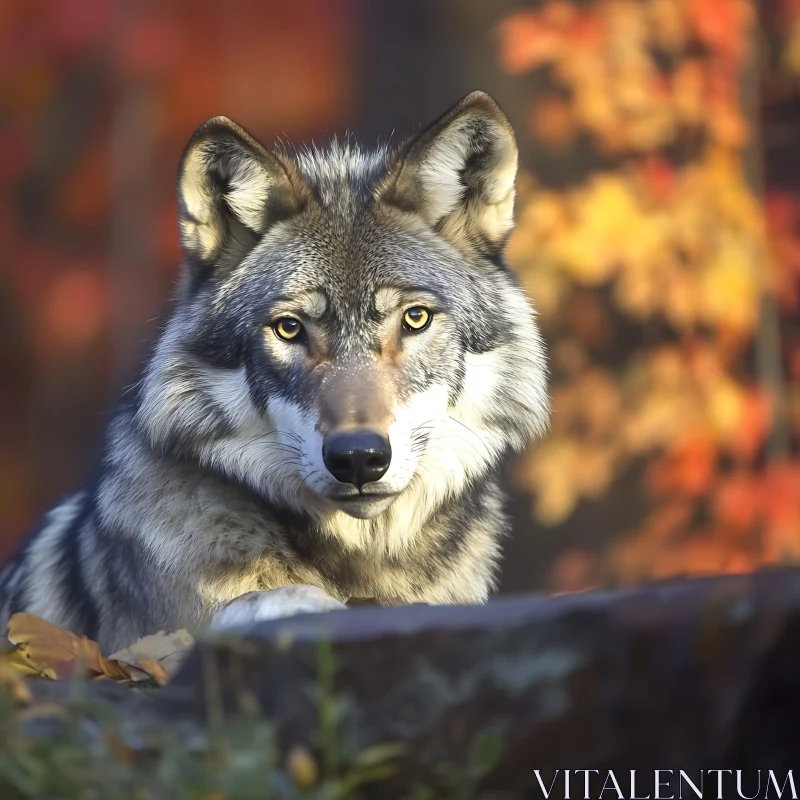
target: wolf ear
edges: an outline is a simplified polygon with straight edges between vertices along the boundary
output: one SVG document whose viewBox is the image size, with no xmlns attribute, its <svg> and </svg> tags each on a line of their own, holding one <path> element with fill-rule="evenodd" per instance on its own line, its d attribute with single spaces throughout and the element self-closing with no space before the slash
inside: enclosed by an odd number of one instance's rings
<svg viewBox="0 0 800 800">
<path fill-rule="evenodd" d="M 270 225 L 299 211 L 304 204 L 302 186 L 291 163 L 287 163 L 268 151 L 243 129 L 225 117 L 216 117 L 203 124 L 191 138 L 183 154 L 178 177 L 179 223 L 182 246 L 187 256 L 209 265 L 238 262 L 256 243 Z"/>
<path fill-rule="evenodd" d="M 484 92 L 474 92 L 465 98 L 420 135 L 407 142 L 400 150 L 398 160 L 384 185 L 381 197 L 385 202 L 418 214 L 441 235 L 463 251 L 484 250 L 496 251 L 502 247 L 513 226 L 513 212 L 518 153 L 515 137 L 509 121 L 494 100 Z"/>
</svg>

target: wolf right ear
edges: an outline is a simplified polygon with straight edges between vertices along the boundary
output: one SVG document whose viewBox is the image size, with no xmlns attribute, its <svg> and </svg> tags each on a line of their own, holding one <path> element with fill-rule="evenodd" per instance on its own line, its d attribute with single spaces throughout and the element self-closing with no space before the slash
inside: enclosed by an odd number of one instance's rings
<svg viewBox="0 0 800 800">
<path fill-rule="evenodd" d="M 299 211 L 304 204 L 303 188 L 292 165 L 267 150 L 243 129 L 225 117 L 216 117 L 203 124 L 191 138 L 183 154 L 178 177 L 179 220 L 181 243 L 186 255 L 208 265 L 236 263 L 254 246 L 270 225 Z"/>
<path fill-rule="evenodd" d="M 397 161 L 380 192 L 382 201 L 420 216 L 445 239 L 464 252 L 497 250 L 502 247 L 512 228 L 518 153 L 515 137 L 508 119 L 493 99 L 485 92 L 473 92 L 419 135 L 400 148 Z"/>
</svg>

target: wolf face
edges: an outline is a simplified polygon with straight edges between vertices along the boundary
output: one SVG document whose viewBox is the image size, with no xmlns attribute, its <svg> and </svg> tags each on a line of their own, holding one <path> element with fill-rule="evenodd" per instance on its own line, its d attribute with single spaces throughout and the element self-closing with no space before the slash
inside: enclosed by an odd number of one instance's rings
<svg viewBox="0 0 800 800">
<path fill-rule="evenodd" d="M 183 155 L 178 184 L 181 239 L 186 257 L 176 302 L 142 384 L 135 421 L 156 452 L 201 464 L 204 468 L 249 488 L 271 503 L 310 514 L 326 532 L 355 547 L 380 531 L 389 549 L 401 550 L 436 506 L 488 472 L 507 452 L 524 448 L 546 425 L 548 413 L 544 353 L 531 308 L 501 258 L 512 225 L 517 149 L 507 118 L 486 94 L 474 93 L 395 153 L 384 150 L 366 153 L 348 144 L 294 154 L 269 151 L 224 117 L 211 120 L 196 132 Z"/>
</svg>

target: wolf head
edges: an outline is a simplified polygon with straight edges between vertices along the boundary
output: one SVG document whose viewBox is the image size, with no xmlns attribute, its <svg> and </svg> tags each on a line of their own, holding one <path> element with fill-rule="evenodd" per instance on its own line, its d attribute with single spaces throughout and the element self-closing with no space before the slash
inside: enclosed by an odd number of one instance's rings
<svg viewBox="0 0 800 800">
<path fill-rule="evenodd" d="M 366 153 L 349 144 L 291 154 L 268 150 L 226 118 L 210 119 L 190 139 L 180 167 L 178 185 L 180 231 L 185 260 L 175 310 L 167 324 L 141 387 L 137 423 L 156 450 L 192 460 L 250 488 L 269 500 L 302 509 L 324 521 L 392 519 L 399 537 L 413 535 L 413 520 L 487 473 L 507 452 L 524 448 L 546 425 L 548 413 L 544 356 L 532 309 L 503 263 L 503 247 L 512 226 L 518 148 L 506 117 L 488 95 L 475 92 L 398 150 Z"/>
</svg>

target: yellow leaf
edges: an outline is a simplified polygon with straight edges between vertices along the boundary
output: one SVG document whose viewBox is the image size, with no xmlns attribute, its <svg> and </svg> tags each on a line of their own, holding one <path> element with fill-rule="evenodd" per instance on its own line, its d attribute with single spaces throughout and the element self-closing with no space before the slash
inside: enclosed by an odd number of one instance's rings
<svg viewBox="0 0 800 800">
<path fill-rule="evenodd" d="M 595 285 L 608 279 L 615 271 L 623 243 L 629 239 L 632 230 L 637 230 L 641 221 L 641 211 L 628 183 L 618 175 L 604 174 L 595 176 L 587 187 L 576 195 L 574 208 L 576 223 L 570 234 L 559 241 L 556 252 L 574 278 L 585 285 Z"/>
<path fill-rule="evenodd" d="M 26 704 L 31 702 L 32 698 L 30 690 L 25 680 L 24 676 L 27 672 L 26 668 L 21 668 L 13 664 L 10 660 L 6 660 L 6 654 L 4 654 L 3 660 L 0 660 L 0 686 L 6 689 L 14 701 L 19 703 Z"/>
<path fill-rule="evenodd" d="M 31 657 L 25 645 L 17 645 L 15 648 L 2 654 L 2 663 L 12 668 L 25 675 L 51 679 L 55 680 L 58 677 L 53 669 L 47 665 L 35 662 Z"/>
<path fill-rule="evenodd" d="M 287 762 L 288 770 L 297 786 L 303 789 L 309 789 L 316 785 L 319 778 L 319 769 L 313 756 L 306 747 L 300 745 L 296 745 L 289 751 Z"/>
<path fill-rule="evenodd" d="M 548 442 L 518 465 L 514 478 L 516 483 L 522 487 L 535 492 L 536 497 L 533 507 L 533 512 L 537 520 L 547 526 L 557 525 L 569 517 L 578 501 L 579 493 L 575 478 L 577 464 L 580 457 L 580 450 L 573 441 L 565 438 L 551 437 Z"/>
<path fill-rule="evenodd" d="M 742 392 L 734 381 L 727 379 L 722 379 L 710 388 L 708 399 L 708 409 L 712 424 L 720 437 L 725 440 L 732 436 L 738 431 L 744 405 L 744 400 Z"/>
<path fill-rule="evenodd" d="M 702 275 L 701 284 L 704 317 L 707 322 L 714 325 L 726 325 L 734 328 L 749 330 L 755 325 L 760 297 L 758 277 L 751 250 L 744 243 L 729 238 L 722 245 L 715 259 L 707 266 Z"/>
<path fill-rule="evenodd" d="M 669 322 L 678 330 L 687 332 L 692 330 L 697 323 L 702 299 L 695 273 L 679 268 L 675 263 L 664 267 L 661 271 L 665 285 L 662 299 L 665 315 Z"/>
<path fill-rule="evenodd" d="M 661 48 L 673 52 L 679 51 L 683 46 L 687 35 L 685 18 L 679 3 L 674 0 L 654 0 L 645 6 L 645 11 L 649 11 L 652 35 Z"/>
</svg>

